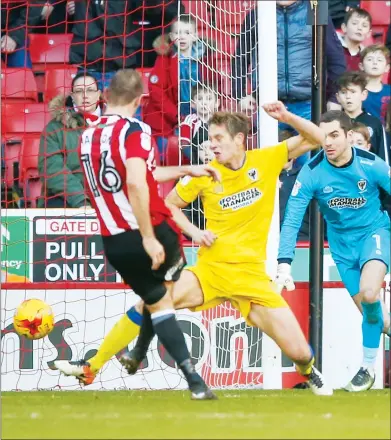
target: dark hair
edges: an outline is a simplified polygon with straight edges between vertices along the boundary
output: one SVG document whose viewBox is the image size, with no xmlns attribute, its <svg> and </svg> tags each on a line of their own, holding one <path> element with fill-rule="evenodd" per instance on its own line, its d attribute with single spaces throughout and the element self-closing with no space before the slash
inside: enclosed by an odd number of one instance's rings
<svg viewBox="0 0 391 440">
<path fill-rule="evenodd" d="M 240 133 L 244 133 L 244 145 L 248 144 L 247 143 L 247 138 L 250 131 L 251 125 L 250 119 L 246 115 L 242 113 L 228 112 L 224 112 L 223 111 L 214 113 L 208 122 L 208 125 L 226 126 L 225 127 L 232 138 Z"/>
<path fill-rule="evenodd" d="M 339 110 L 331 110 L 321 115 L 320 122 L 321 123 L 328 123 L 332 122 L 337 121 L 340 123 L 340 127 L 344 130 L 345 134 L 352 129 L 352 124 L 351 120 L 343 111 Z"/>
<path fill-rule="evenodd" d="M 345 26 L 355 13 L 356 14 L 361 18 L 365 18 L 369 21 L 370 27 L 371 29 L 372 27 L 372 17 L 370 13 L 364 9 L 360 8 L 352 8 L 345 14 L 343 22 Z"/>
<path fill-rule="evenodd" d="M 360 56 L 361 62 L 363 61 L 368 54 L 373 53 L 378 51 L 382 52 L 388 64 L 390 61 L 390 51 L 384 44 L 378 43 L 366 47 L 360 52 Z"/>
<path fill-rule="evenodd" d="M 366 88 L 367 82 L 367 77 L 365 73 L 364 72 L 356 71 L 347 71 L 349 72 L 345 72 L 338 78 L 337 83 L 337 90 L 339 91 L 343 89 L 347 89 L 350 85 L 355 85 L 360 87 L 363 92 Z"/>
<path fill-rule="evenodd" d="M 208 93 L 212 93 L 216 95 L 217 96 L 218 94 L 213 84 L 207 84 L 199 83 L 191 87 L 191 97 L 192 99 L 201 92 Z"/>
<path fill-rule="evenodd" d="M 368 127 L 364 124 L 359 122 L 355 122 L 352 127 L 352 131 L 359 133 L 362 135 L 367 143 L 370 143 L 371 138 L 370 133 Z"/>
<path fill-rule="evenodd" d="M 72 80 L 71 86 L 71 90 L 73 91 L 74 85 L 77 80 L 81 78 L 91 78 L 96 85 L 98 90 L 99 90 L 99 85 L 97 80 L 93 75 L 88 73 L 89 72 L 80 72 L 76 74 Z M 90 85 L 89 83 L 88 85 Z"/>
</svg>

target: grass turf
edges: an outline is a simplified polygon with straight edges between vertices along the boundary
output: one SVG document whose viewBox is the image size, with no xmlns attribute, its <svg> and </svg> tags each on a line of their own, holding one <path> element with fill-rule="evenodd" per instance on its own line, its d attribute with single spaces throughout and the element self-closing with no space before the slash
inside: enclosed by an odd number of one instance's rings
<svg viewBox="0 0 391 440">
<path fill-rule="evenodd" d="M 354 394 L 341 391 L 336 392 L 333 397 L 317 397 L 307 390 L 261 391 L 218 391 L 219 401 L 191 402 L 187 392 L 169 391 L 61 392 L 2 392 L 2 439 L 106 439 L 155 438 L 212 439 L 299 438 L 390 439 L 390 390 L 385 390 Z"/>
</svg>

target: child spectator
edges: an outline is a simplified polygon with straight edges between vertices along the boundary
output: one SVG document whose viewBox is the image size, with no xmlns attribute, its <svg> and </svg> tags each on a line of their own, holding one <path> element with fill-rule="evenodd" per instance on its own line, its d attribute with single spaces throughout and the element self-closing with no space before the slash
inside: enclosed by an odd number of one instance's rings
<svg viewBox="0 0 391 440">
<path fill-rule="evenodd" d="M 358 122 L 357 122 L 353 125 L 352 130 L 352 134 L 351 138 L 350 143 L 352 147 L 356 147 L 367 151 L 371 151 L 370 134 L 368 127 L 362 123 Z"/>
<path fill-rule="evenodd" d="M 213 88 L 202 84 L 200 84 L 192 87 L 192 108 L 196 113 L 188 115 L 180 125 L 180 147 L 184 156 L 189 160 L 191 164 L 200 164 L 208 162 L 214 158 L 213 153 L 209 151 L 208 128 L 208 121 L 212 114 L 218 110 L 220 103 L 217 92 Z"/>
<path fill-rule="evenodd" d="M 363 109 L 363 102 L 367 99 L 368 93 L 366 89 L 367 79 L 363 72 L 355 71 L 347 72 L 340 77 L 337 83 L 338 90 L 337 95 L 337 99 L 345 112 L 350 118 L 353 123 L 360 122 L 364 124 L 368 129 L 370 133 L 372 152 L 376 154 L 388 163 L 388 153 L 384 128 L 378 118 L 367 113 Z"/>
<path fill-rule="evenodd" d="M 360 53 L 363 49 L 363 42 L 369 37 L 372 26 L 372 17 L 366 10 L 359 8 L 351 8 L 346 14 L 343 22 L 341 28 L 343 34 L 340 38 L 343 48 L 348 71 L 355 71 L 359 70 L 360 58 Z"/>
<path fill-rule="evenodd" d="M 365 48 L 361 53 L 361 60 L 360 69 L 364 71 L 368 78 L 367 86 L 368 94 L 365 104 L 366 111 L 380 119 L 384 126 L 385 124 L 385 119 L 388 102 L 390 101 L 391 86 L 382 82 L 383 75 L 389 71 L 390 67 L 390 52 L 383 44 L 375 44 Z"/>
<path fill-rule="evenodd" d="M 188 115 L 180 125 L 179 138 L 180 146 L 182 153 L 192 164 L 196 165 L 209 162 L 215 157 L 210 150 L 210 142 L 208 139 L 208 121 L 214 112 L 218 110 L 220 103 L 218 95 L 215 89 L 211 86 L 203 84 L 199 84 L 192 87 L 191 94 L 192 98 L 191 102 L 191 106 L 195 113 Z M 197 198 L 184 212 L 187 217 L 193 224 L 201 229 L 204 229 L 205 223 L 202 202 Z"/>
<path fill-rule="evenodd" d="M 169 39 L 173 44 L 171 45 L 165 37 L 160 37 L 155 40 L 154 46 L 159 55 L 149 78 L 149 88 L 150 96 L 144 112 L 143 120 L 152 127 L 152 133 L 156 138 L 160 154 L 164 156 L 167 144 L 167 137 L 173 134 L 178 122 L 178 98 L 180 103 L 180 116 L 184 117 L 190 115 L 190 95 L 191 89 L 202 77 L 201 65 L 200 61 L 206 54 L 206 44 L 197 38 L 196 23 L 190 15 L 183 14 L 172 24 Z"/>
</svg>

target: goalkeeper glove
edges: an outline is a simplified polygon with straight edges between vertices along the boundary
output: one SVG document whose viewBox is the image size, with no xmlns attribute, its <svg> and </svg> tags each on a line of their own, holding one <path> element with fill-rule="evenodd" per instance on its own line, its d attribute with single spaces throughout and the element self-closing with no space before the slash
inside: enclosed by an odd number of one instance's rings
<svg viewBox="0 0 391 440">
<path fill-rule="evenodd" d="M 291 275 L 291 265 L 287 263 L 280 263 L 278 266 L 277 270 L 277 274 L 275 280 L 279 294 L 285 287 L 288 291 L 292 291 L 295 290 L 295 285 L 293 279 Z"/>
</svg>

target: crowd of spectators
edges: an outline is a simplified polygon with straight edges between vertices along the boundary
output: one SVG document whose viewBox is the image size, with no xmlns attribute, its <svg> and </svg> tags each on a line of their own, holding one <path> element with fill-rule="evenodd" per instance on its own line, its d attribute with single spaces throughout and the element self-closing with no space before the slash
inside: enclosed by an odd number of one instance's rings
<svg viewBox="0 0 391 440">
<path fill-rule="evenodd" d="M 148 99 L 137 115 L 151 126 L 161 161 L 165 161 L 170 136 L 178 136 L 180 152 L 183 160 L 193 164 L 206 163 L 213 159 L 208 140 L 208 119 L 213 112 L 233 102 L 243 112 L 256 116 L 258 105 L 257 65 L 269 61 L 258 58 L 257 44 L 258 38 L 257 5 L 249 11 L 243 22 L 235 51 L 230 60 L 231 95 L 227 97 L 221 93 L 222 76 L 213 64 L 214 54 L 219 51 L 218 42 L 202 39 L 197 34 L 197 22 L 179 0 L 93 0 L 30 0 L 28 10 L 24 2 L 17 8 L 8 6 L 2 16 L 1 50 L 3 62 L 12 67 L 31 67 L 27 27 L 39 32 L 73 32 L 69 62 L 77 67 L 78 74 L 73 78 L 71 94 L 67 97 L 58 96 L 49 104 L 53 117 L 41 137 L 39 168 L 43 184 L 39 207 L 80 207 L 90 203 L 85 198 L 80 166 L 76 152 L 79 135 L 92 118 L 99 117 L 103 109 L 103 91 L 118 68 L 150 67 Z M 369 12 L 360 8 L 360 1 L 329 0 L 329 20 L 326 31 L 327 109 L 344 109 L 354 124 L 353 145 L 373 152 L 388 162 L 390 155 L 391 106 L 390 101 L 391 86 L 384 81 L 390 66 L 391 26 L 388 31 L 385 45 L 371 40 L 372 18 Z M 302 0 L 277 0 L 277 50 L 278 98 L 293 112 L 307 119 L 311 118 L 312 69 L 312 27 L 307 25 L 309 2 Z M 287 164 L 280 177 L 280 215 L 283 220 L 285 204 L 300 169 L 309 158 L 305 156 Z M 189 214 L 193 221 L 203 224 L 202 208 L 198 202 L 192 205 Z M 279 125 L 280 139 L 293 135 L 288 126 Z M 308 217 L 303 224 L 300 238 L 308 239 Z M 254 117 L 252 133 L 262 130 Z"/>
</svg>

